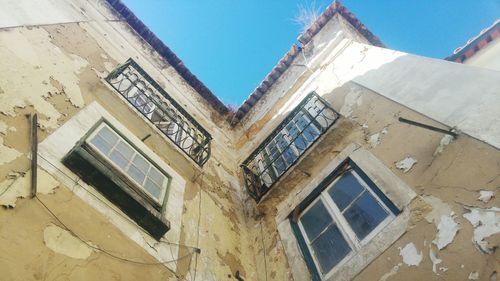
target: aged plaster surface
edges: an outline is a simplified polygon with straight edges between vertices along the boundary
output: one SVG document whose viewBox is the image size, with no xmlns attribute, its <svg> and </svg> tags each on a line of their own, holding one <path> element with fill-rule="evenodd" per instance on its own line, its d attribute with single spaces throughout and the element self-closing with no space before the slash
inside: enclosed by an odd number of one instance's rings
<svg viewBox="0 0 500 281">
<path fill-rule="evenodd" d="M 44 243 L 48 248 L 57 253 L 62 254 L 75 259 L 87 259 L 91 254 L 93 250 L 89 245 L 71 234 L 69 231 L 62 228 L 53 224 L 51 224 L 45 228 L 43 234 Z"/>
<path fill-rule="evenodd" d="M 36 111 L 40 118 L 39 142 L 87 104 L 96 100 L 116 116 L 139 137 L 152 133 L 141 118 L 134 117 L 130 110 L 100 79 L 132 54 L 142 56 L 150 54 L 150 50 L 136 42 L 125 42 L 117 46 L 115 42 L 123 42 L 123 38 L 112 32 L 130 32 L 124 25 L 112 23 L 113 27 L 92 23 L 68 23 L 26 28 L 12 28 L 0 30 L 0 55 L 7 63 L 0 67 L 0 114 L 0 173 L 2 177 L 0 184 L 0 203 L 10 209 L 0 209 L 0 232 L 25 233 L 31 235 L 24 224 L 18 225 L 6 222 L 16 219 L 38 229 L 32 233 L 36 251 L 28 254 L 40 254 L 50 259 L 43 259 L 31 270 L 25 271 L 20 280 L 43 279 L 53 280 L 57 275 L 69 276 L 70 280 L 106 279 L 129 280 L 172 280 L 193 278 L 195 259 L 198 280 L 222 280 L 238 272 L 246 280 L 255 280 L 252 246 L 246 236 L 246 225 L 239 201 L 240 188 L 239 181 L 234 172 L 231 158 L 233 154 L 222 150 L 231 150 L 231 145 L 227 143 L 231 134 L 221 130 L 217 125 L 223 118 L 212 120 L 207 117 L 199 119 L 214 137 L 212 156 L 203 175 L 182 155 L 167 149 L 172 145 L 155 133 L 146 143 L 157 153 L 178 170 L 191 184 L 187 187 L 180 245 L 170 245 L 170 250 L 183 259 L 172 261 L 178 265 L 177 278 L 162 265 L 154 265 L 156 261 L 117 230 L 99 214 L 68 192 L 71 186 L 54 190 L 59 184 L 44 171 L 39 169 L 39 197 L 49 193 L 49 199 L 65 203 L 47 205 L 86 241 L 91 241 L 101 249 L 109 251 L 118 256 L 153 264 L 148 266 L 132 264 L 112 258 L 99 251 L 89 256 L 86 246 L 78 245 L 76 240 L 64 230 L 50 224 L 54 220 L 36 201 L 27 198 L 30 190 L 28 119 L 23 115 Z M 20 260 L 32 260 L 21 253 L 11 254 L 10 243 L 2 243 L 0 258 L 9 262 L 1 262 L 0 269 L 10 280 L 23 264 Z M 192 90 L 174 77 L 169 83 L 179 83 L 176 87 L 195 96 Z M 55 265 L 51 260 L 68 263 L 67 269 L 52 269 Z M 27 207 L 39 213 L 39 217 L 20 214 Z M 212 110 L 205 104 L 199 104 L 200 100 L 193 105 L 206 113 Z M 11 242 L 15 241 L 11 235 L 2 234 L 2 239 Z M 193 253 L 192 246 L 200 247 L 200 255 Z M 152 248 L 158 242 L 151 241 Z M 197 208 L 202 199 L 201 210 Z M 140 57 L 145 62 L 150 58 Z"/>
<path fill-rule="evenodd" d="M 12 208 L 16 206 L 16 202 L 18 198 L 25 198 L 29 196 L 31 192 L 31 170 L 24 172 L 11 173 L 10 178 L 0 183 L 0 194 L 3 194 L 0 198 L 0 205 L 6 207 Z M 48 173 L 41 169 L 37 169 L 37 193 L 46 194 L 50 194 L 55 192 L 54 189 L 58 187 L 59 183 Z"/>
<path fill-rule="evenodd" d="M 399 248 L 400 250 L 400 256 L 401 256 L 404 263 L 409 266 L 419 266 L 422 260 L 422 253 L 417 251 L 416 246 L 412 243 L 410 243 L 403 247 L 404 248 Z"/>
<path fill-rule="evenodd" d="M 186 258 L 178 261 L 176 274 L 182 280 L 192 280 L 196 263 L 197 280 L 233 280 L 237 270 L 244 280 L 292 280 L 291 269 L 275 224 L 276 206 L 290 190 L 312 177 L 348 144 L 360 143 L 420 195 L 409 204 L 410 220 L 407 231 L 403 236 L 356 276 L 354 280 L 461 280 L 494 276 L 498 270 L 498 199 L 494 194 L 500 185 L 498 150 L 462 134 L 454 141 L 440 134 L 402 124 L 396 120 L 400 116 L 438 126 L 442 125 L 402 106 L 394 103 L 361 86 L 349 82 L 353 58 L 337 56 L 352 45 L 345 41 L 339 49 L 332 44 L 322 44 L 322 49 L 334 48 L 331 55 L 321 54 L 326 58 L 319 67 L 311 64 L 308 71 L 294 66 L 279 85 L 279 89 L 255 109 L 250 123 L 242 125 L 234 135 L 198 98 L 188 99 L 181 96 L 185 90 L 191 98 L 197 96 L 167 64 L 163 67 L 148 62 L 152 54 L 121 22 L 87 22 L 24 28 L 0 29 L 0 56 L 6 63 L 0 66 L 0 176 L 0 201 L 9 208 L 0 209 L 0 239 L 9 243 L 0 243 L 0 270 L 8 280 L 53 280 L 59 278 L 74 280 L 179 280 L 163 265 L 146 266 L 123 262 L 99 252 L 92 252 L 63 229 L 55 225 L 54 218 L 35 201 L 26 198 L 29 185 L 29 144 L 27 119 L 23 115 L 35 111 L 40 114 L 40 140 L 87 104 L 95 99 L 125 123 L 139 137 L 151 132 L 140 118 L 134 118 L 129 110 L 100 79 L 118 64 L 131 56 L 145 63 L 147 71 L 155 71 L 172 78 L 159 81 L 170 91 L 175 92 L 187 107 L 202 108 L 194 113 L 214 134 L 213 157 L 202 171 L 168 148 L 170 144 L 154 133 L 146 143 L 167 162 L 178 169 L 187 180 L 180 245 L 170 248 Z M 274 121 L 282 119 L 293 106 L 291 101 L 314 89 L 330 102 L 344 117 L 273 190 L 267 199 L 257 206 L 243 193 L 236 159 L 245 157 L 269 132 Z M 62 188 L 41 170 L 40 196 L 71 229 L 83 239 L 102 249 L 123 257 L 152 263 L 156 261 L 83 201 L 74 196 L 70 186 Z M 382 66 L 404 55 L 395 52 L 390 59 L 384 58 L 374 65 Z M 370 48 L 365 47 L 353 59 L 361 64 Z M 188 246 L 201 247 L 201 254 L 195 255 Z M 232 150 L 232 140 L 241 155 Z M 30 264 L 18 261 L 36 261 Z"/>
</svg>

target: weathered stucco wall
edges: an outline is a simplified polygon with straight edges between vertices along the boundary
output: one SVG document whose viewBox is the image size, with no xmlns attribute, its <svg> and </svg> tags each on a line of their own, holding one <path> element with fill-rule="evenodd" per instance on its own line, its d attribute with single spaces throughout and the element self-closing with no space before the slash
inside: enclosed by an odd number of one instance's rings
<svg viewBox="0 0 500 281">
<path fill-rule="evenodd" d="M 418 195 L 404 208 L 405 217 L 401 217 L 402 236 L 357 275 L 356 280 L 447 280 L 487 279 L 499 270 L 498 238 L 500 170 L 500 152 L 494 147 L 498 142 L 498 114 L 495 110 L 498 73 L 409 55 L 365 45 L 362 37 L 340 16 L 335 16 L 311 41 L 288 69 L 235 129 L 180 77 L 180 75 L 134 33 L 131 28 L 102 1 L 37 1 L 47 11 L 41 15 L 29 1 L 10 1 L 6 4 L 14 12 L 0 19 L 0 76 L 0 203 L 0 260 L 0 271 L 7 280 L 179 280 L 235 280 L 236 271 L 245 280 L 293 280 L 293 258 L 288 257 L 282 242 L 291 238 L 279 236 L 276 219 L 280 205 L 315 182 L 346 148 L 356 146 L 369 152 Z M 54 169 L 38 168 L 39 192 L 36 199 L 28 198 L 30 186 L 30 147 L 28 114 L 36 112 L 40 118 L 38 131 L 40 144 L 91 103 L 97 103 L 139 139 L 151 134 L 143 143 L 185 181 L 182 212 L 179 241 L 140 240 L 135 235 L 147 235 L 137 227 L 137 231 L 124 231 L 135 224 L 119 221 L 120 211 L 95 204 L 76 181 L 60 180 Z M 257 205 L 246 194 L 238 166 L 311 90 L 325 98 L 342 117 L 273 188 L 263 201 Z M 107 74 L 131 56 L 212 135 L 212 156 L 203 168 L 198 167 L 136 112 L 104 80 Z M 445 128 L 456 126 L 460 131 L 457 139 L 446 138 L 443 134 L 399 123 L 398 116 Z M 169 251 L 174 261 L 161 266 L 150 251 Z M 479 103 L 473 91 L 480 91 L 486 99 Z M 201 254 L 194 253 L 193 247 L 200 247 Z M 151 241 L 144 245 L 136 241 Z"/>
<path fill-rule="evenodd" d="M 349 145 L 358 145 L 368 151 L 408 185 L 417 195 L 405 209 L 409 212 L 404 234 L 390 247 L 359 274 L 353 280 L 475 280 L 489 280 L 495 277 L 499 270 L 498 244 L 500 218 L 498 192 L 500 185 L 500 151 L 496 147 L 499 139 L 496 85 L 499 73 L 405 54 L 358 43 L 323 30 L 315 37 L 322 42 L 320 50 L 315 51 L 316 45 L 304 47 L 309 62 L 307 71 L 299 72 L 292 66 L 248 114 L 238 128 L 237 147 L 240 151 L 240 161 L 244 160 L 309 92 L 315 91 L 327 100 L 342 117 L 314 146 L 302 159 L 285 174 L 258 205 L 248 197 L 246 203 L 247 212 L 254 218 L 253 237 L 257 247 L 256 260 L 260 280 L 291 280 L 294 269 L 289 267 L 298 257 L 288 257 L 288 265 L 283 244 L 294 237 L 280 237 L 277 230 L 276 219 L 280 205 L 301 192 L 312 182 L 320 180 L 320 171 L 334 160 Z M 455 140 L 446 135 L 398 122 L 399 116 L 434 126 L 449 129 L 454 126 L 461 132 Z M 334 280 L 344 280 L 346 275 Z"/>
<path fill-rule="evenodd" d="M 196 280 L 222 280 L 234 275 L 237 270 L 246 281 L 254 278 L 252 246 L 246 236 L 246 226 L 240 202 L 240 188 L 236 173 L 231 135 L 224 117 L 219 114 L 181 78 L 179 74 L 146 44 L 102 1 L 61 1 L 37 1 L 45 12 L 40 14 L 30 1 L 17 1 L 8 3 L 14 12 L 0 21 L 0 57 L 4 63 L 0 68 L 0 160 L 0 200 L 4 208 L 0 209 L 0 270 L 6 280 L 55 280 L 59 278 L 75 280 L 175 280 L 179 279 L 193 280 L 196 268 Z M 73 192 L 78 187 L 61 183 L 41 168 L 38 176 L 51 179 L 50 183 L 40 182 L 38 198 L 61 220 L 56 219 L 37 199 L 29 199 L 30 147 L 28 114 L 37 112 L 39 116 L 39 143 L 92 102 L 96 102 L 138 138 L 152 134 L 144 143 L 186 181 L 182 211 L 181 235 L 179 241 L 152 243 L 153 252 L 168 249 L 174 261 L 162 266 L 141 246 L 131 232 L 123 232 L 123 225 L 116 225 L 120 212 L 111 208 L 107 211 L 97 210 L 92 201 Z M 111 71 L 129 58 L 133 58 L 212 135 L 212 156 L 202 170 L 132 109 L 103 79 Z M 201 254 L 194 254 L 192 247 L 200 247 Z M 124 261 L 120 258 L 146 263 L 147 265 Z M 52 186 L 58 187 L 52 190 L 43 191 Z M 139 230 L 138 235 L 147 235 Z"/>
</svg>

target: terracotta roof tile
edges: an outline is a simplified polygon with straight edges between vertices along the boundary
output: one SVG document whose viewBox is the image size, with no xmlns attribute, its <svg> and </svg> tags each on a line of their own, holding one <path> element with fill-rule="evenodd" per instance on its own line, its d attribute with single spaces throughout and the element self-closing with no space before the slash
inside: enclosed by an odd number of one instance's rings
<svg viewBox="0 0 500 281">
<path fill-rule="evenodd" d="M 475 55 L 478 51 L 482 49 L 494 40 L 500 37 L 500 20 L 496 20 L 491 26 L 481 31 L 481 33 L 477 36 L 468 40 L 467 44 L 462 47 L 456 48 L 453 54 L 444 59 L 447 60 L 462 63 L 467 59 Z"/>
</svg>

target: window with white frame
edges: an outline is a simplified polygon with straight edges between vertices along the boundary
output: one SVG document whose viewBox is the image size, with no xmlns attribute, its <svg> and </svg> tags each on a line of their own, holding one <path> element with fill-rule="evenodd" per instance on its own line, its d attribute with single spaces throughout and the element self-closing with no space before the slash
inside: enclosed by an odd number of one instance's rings
<svg viewBox="0 0 500 281">
<path fill-rule="evenodd" d="M 102 123 L 85 141 L 98 151 L 101 156 L 111 162 L 113 166 L 119 170 L 130 179 L 143 191 L 151 198 L 161 205 L 163 202 L 167 188 L 168 178 L 161 172 L 148 160 L 112 129 L 106 123 Z"/>
<path fill-rule="evenodd" d="M 395 217 L 393 205 L 374 184 L 363 178 L 362 172 L 355 169 L 349 169 L 343 173 L 324 189 L 302 210 L 296 219 L 296 235 L 300 236 L 302 252 L 306 251 L 312 261 L 309 267 L 314 266 L 313 271 L 322 279 L 326 279 L 333 274 L 336 268 L 353 256 L 363 245 L 367 243 Z"/>
<path fill-rule="evenodd" d="M 97 190 L 112 203 L 119 208 L 153 237 L 158 240 L 170 229 L 170 224 L 164 215 L 167 202 L 169 185 L 172 179 L 164 170 L 147 156 L 138 146 L 137 140 L 134 142 L 127 138 L 112 126 L 104 119 L 100 119 L 90 130 L 63 159 L 63 163 L 88 184 Z"/>
</svg>

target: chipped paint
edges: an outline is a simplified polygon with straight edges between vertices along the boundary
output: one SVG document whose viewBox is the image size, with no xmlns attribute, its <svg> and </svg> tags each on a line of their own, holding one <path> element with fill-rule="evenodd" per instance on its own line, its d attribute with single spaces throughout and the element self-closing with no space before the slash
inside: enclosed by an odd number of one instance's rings
<svg viewBox="0 0 500 281">
<path fill-rule="evenodd" d="M 478 199 L 479 200 L 485 203 L 487 203 L 492 199 L 490 198 L 494 197 L 494 193 L 493 191 L 489 191 L 481 190 L 480 192 L 479 190 L 480 195 Z"/>
<path fill-rule="evenodd" d="M 369 143 L 371 147 L 376 147 L 379 143 L 380 145 L 380 133 L 377 133 L 373 134 L 369 137 L 368 142 Z"/>
<path fill-rule="evenodd" d="M 469 221 L 474 228 L 473 241 L 476 247 L 481 251 L 485 253 L 491 254 L 498 245 L 491 245 L 484 239 L 500 232 L 500 208 L 496 207 L 487 209 L 473 208 L 467 208 L 470 212 L 464 214 L 463 217 Z"/>
<path fill-rule="evenodd" d="M 397 274 L 398 271 L 402 265 L 402 263 L 400 263 L 395 266 L 388 272 L 383 275 L 379 280 L 380 281 L 386 281 L 391 277 Z"/>
<path fill-rule="evenodd" d="M 22 153 L 17 150 L 7 146 L 2 142 L 4 142 L 2 137 L 0 137 L 0 165 L 3 165 L 9 163 L 13 161 L 22 155 Z"/>
<path fill-rule="evenodd" d="M 397 168 L 403 171 L 403 173 L 407 173 L 417 162 L 417 160 L 409 156 L 407 156 L 407 157 L 395 163 L 396 167 Z"/>
<path fill-rule="evenodd" d="M 73 235 L 68 231 L 53 224 L 51 224 L 45 228 L 43 234 L 43 239 L 46 246 L 53 251 L 60 254 L 76 259 L 88 259 L 94 250 L 94 249 Z"/>
<path fill-rule="evenodd" d="M 440 141 L 440 143 L 433 154 L 433 156 L 437 156 L 437 155 L 442 153 L 447 145 L 449 145 L 454 139 L 454 137 L 450 135 L 445 135 Z"/>
<path fill-rule="evenodd" d="M 431 246 L 429 250 L 429 256 L 432 263 L 432 269 L 434 273 L 437 273 L 437 265 L 441 263 L 442 261 L 443 260 L 439 258 L 436 252 L 433 251 L 432 246 Z"/>
<path fill-rule="evenodd" d="M 356 91 L 357 92 L 350 92 L 345 98 L 344 104 L 341 108 L 339 113 L 345 117 L 355 117 L 352 114 L 355 106 L 360 106 L 362 103 L 362 99 L 360 93 Z"/>
<path fill-rule="evenodd" d="M 414 243 L 409 243 L 403 248 L 399 248 L 400 252 L 400 256 L 402 256 L 403 260 L 404 263 L 409 266 L 419 266 L 423 258 L 422 253 L 417 251 L 416 247 L 415 247 Z"/>
<path fill-rule="evenodd" d="M 441 216 L 439 223 L 437 226 L 438 232 L 435 239 L 434 238 L 433 243 L 437 246 L 439 250 L 441 250 L 451 243 L 460 228 L 458 223 L 454 221 L 455 219 L 452 212 L 450 215 L 445 216 Z"/>
<path fill-rule="evenodd" d="M 468 277 L 469 280 L 478 280 L 479 278 L 479 273 L 475 271 L 474 272 L 470 272 L 469 276 Z"/>
<path fill-rule="evenodd" d="M 31 170 L 25 173 L 17 174 L 11 179 L 7 179 L 0 183 L 0 194 L 3 194 L 0 197 L 0 205 L 7 207 L 14 208 L 16 205 L 16 201 L 20 198 L 25 198 L 29 196 L 31 192 Z M 53 193 L 55 189 L 59 186 L 59 182 L 56 180 L 49 174 L 42 169 L 39 168 L 37 171 L 37 192 L 43 194 L 49 194 Z"/>
<path fill-rule="evenodd" d="M 449 214 L 452 213 L 452 209 L 449 205 L 438 198 L 430 195 L 426 196 L 423 196 L 423 198 L 426 202 L 432 206 L 432 210 L 425 216 L 425 219 L 430 223 L 434 223 L 437 227 L 440 221 L 441 217 Z"/>
<path fill-rule="evenodd" d="M 43 28 L 21 28 L 0 32 L 0 60 L 6 65 L 16 65 L 15 71 L 20 72 L 14 75 L 2 71 L 11 71 L 11 68 L 3 68 L 0 72 L 0 86 L 4 92 L 1 97 L 0 112 L 6 115 L 15 116 L 16 108 L 23 108 L 27 106 L 33 106 L 35 110 L 41 114 L 39 121 L 42 128 L 57 128 L 57 120 L 62 116 L 53 105 L 45 99 L 52 93 L 59 90 L 48 82 L 52 79 L 63 82 L 64 88 L 63 92 L 75 107 L 81 107 L 84 103 L 77 76 L 88 62 L 76 55 L 66 55 L 56 46 L 50 43 L 49 35 Z"/>
</svg>

